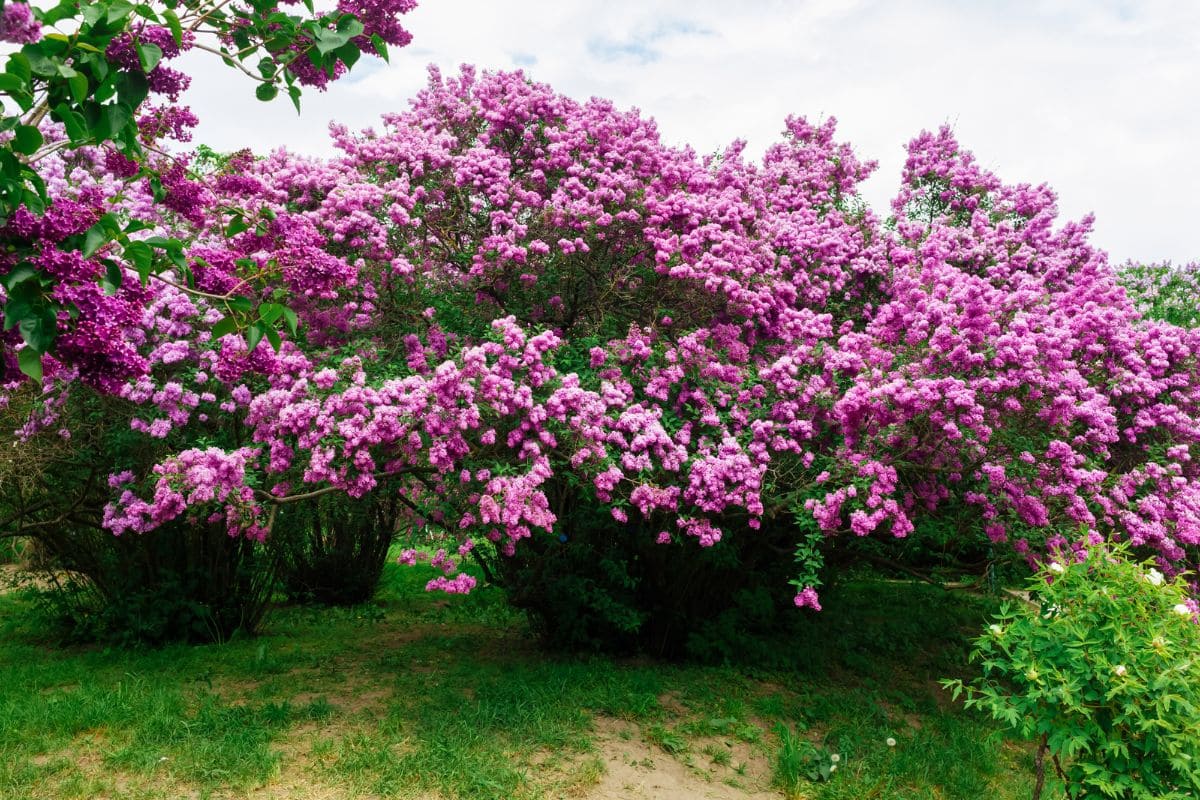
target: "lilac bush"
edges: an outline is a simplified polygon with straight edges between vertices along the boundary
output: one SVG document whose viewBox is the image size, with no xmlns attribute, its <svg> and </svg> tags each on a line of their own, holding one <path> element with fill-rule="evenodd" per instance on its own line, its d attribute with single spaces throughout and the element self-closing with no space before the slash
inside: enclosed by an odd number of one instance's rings
<svg viewBox="0 0 1200 800">
<path fill-rule="evenodd" d="M 226 240 L 250 226 L 237 212 L 235 186 L 226 180 L 209 186 L 203 152 L 180 154 L 198 120 L 183 99 L 192 78 L 178 68 L 180 55 L 205 51 L 239 72 L 261 101 L 285 94 L 298 107 L 304 85 L 323 90 L 367 54 L 381 56 L 411 40 L 399 19 L 416 5 L 412 0 L 331 3 L 204 0 L 133 3 L 120 0 L 52 3 L 0 2 L 0 39 L 9 43 L 0 77 L 0 341 L 0 423 L 17 438 L 0 458 L 0 537 L 35 536 L 78 591 L 59 588 L 56 603 L 73 624 L 112 623 L 119 635 L 154 641 L 179 636 L 220 639 L 238 629 L 252 631 L 273 592 L 275 554 L 260 546 L 259 507 L 239 473 L 239 421 L 228 416 L 185 429 L 188 411 L 216 396 L 173 381 L 136 401 L 150 375 L 195 354 L 188 340 L 193 299 L 203 298 L 206 329 L 216 323 L 244 332 L 251 344 L 296 321 L 283 284 L 262 282 L 204 290 L 190 267 L 205 268 L 192 237 L 203 236 L 215 260 L 248 256 Z M 296 274 L 327 264 L 295 234 L 277 256 Z M 133 412 L 143 400 L 158 403 L 162 416 L 144 424 Z M 155 501 L 137 505 L 148 478 Z M 107 500 L 121 498 L 120 512 L 104 513 Z M 203 504 L 214 506 L 210 515 L 194 513 Z M 272 302 L 250 302 L 259 291 Z"/>
<path fill-rule="evenodd" d="M 1010 547 L 1035 566 L 1047 557 L 1081 560 L 1092 542 L 1120 539 L 1149 552 L 1170 575 L 1194 567 L 1200 535 L 1198 331 L 1143 316 L 1104 254 L 1087 243 L 1092 219 L 1060 224 L 1049 187 L 1007 184 L 983 169 L 945 128 L 915 137 L 887 220 L 867 208 L 856 189 L 875 167 L 836 139 L 835 121 L 786 120 L 783 138 L 757 162 L 745 159 L 740 141 L 710 158 L 662 143 L 653 121 L 599 99 L 578 103 L 519 73 L 464 71 L 452 78 L 436 72 L 406 111 L 385 115 L 380 128 L 355 134 L 334 125 L 335 158 L 236 154 L 169 204 L 155 204 L 98 152 L 55 162 L 75 204 L 106 197 L 155 221 L 153 233 L 183 238 L 192 291 L 175 280 L 130 282 L 94 303 L 126 303 L 117 314 L 83 314 L 97 325 L 91 359 L 51 366 L 41 395 L 20 380 L 5 385 L 5 403 L 23 402 L 33 416 L 21 436 L 59 436 L 55 404 L 65 392 L 92 391 L 121 397 L 132 428 L 153 440 L 187 445 L 112 494 L 103 519 L 113 533 L 149 530 L 164 519 L 222 520 L 232 535 L 269 536 L 275 507 L 334 493 L 360 498 L 383 487 L 402 501 L 413 534 L 513 553 L 532 536 L 558 531 L 564 494 L 584 495 L 608 508 L 616 530 L 644 529 L 664 547 L 707 547 L 792 518 L 799 553 L 794 604 L 818 609 L 819 558 L 842 537 L 904 538 L 951 507 L 970 507 L 976 521 L 961 535 Z M 467 591 L 475 580 L 462 571 L 464 557 L 444 559 L 431 589 Z M 96 258 L 74 257 L 52 267 L 83 276 L 102 273 Z M 236 308 L 257 309 L 266 326 L 241 331 L 229 320 Z M 56 225 L 79 228 L 69 205 Z"/>
</svg>

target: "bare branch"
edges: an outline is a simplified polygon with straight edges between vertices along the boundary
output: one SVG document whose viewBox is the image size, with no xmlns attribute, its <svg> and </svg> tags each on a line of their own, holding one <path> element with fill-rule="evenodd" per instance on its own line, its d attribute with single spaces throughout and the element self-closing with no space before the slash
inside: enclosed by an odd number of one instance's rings
<svg viewBox="0 0 1200 800">
<path fill-rule="evenodd" d="M 277 505 L 281 505 L 313 499 L 324 495 L 336 492 L 345 492 L 342 487 L 328 486 L 302 494 L 279 497 L 260 489 L 254 489 L 255 496 L 260 499 Z M 425 474 L 434 472 L 433 468 L 412 467 L 401 470 L 373 473 L 372 478 L 384 478 L 405 475 L 415 475 L 420 479 Z"/>
</svg>

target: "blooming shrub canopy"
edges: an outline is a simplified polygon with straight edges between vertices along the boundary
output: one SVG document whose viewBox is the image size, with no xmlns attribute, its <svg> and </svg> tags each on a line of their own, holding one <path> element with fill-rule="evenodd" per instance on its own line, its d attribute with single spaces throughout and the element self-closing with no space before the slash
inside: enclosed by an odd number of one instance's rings
<svg viewBox="0 0 1200 800">
<path fill-rule="evenodd" d="M 32 404 L 23 437 L 52 435 L 64 396 L 84 384 L 127 400 L 131 426 L 180 450 L 147 475 L 117 475 L 104 523 L 115 533 L 144 531 L 187 514 L 225 520 L 232 534 L 267 535 L 276 506 L 325 492 L 397 492 L 418 527 L 455 536 L 460 553 L 434 559 L 445 574 L 430 587 L 463 592 L 473 584 L 459 563 L 481 541 L 511 553 L 523 538 L 555 528 L 553 493 L 566 483 L 609 504 L 615 522 L 642 519 L 660 542 L 710 546 L 730 535 L 751 535 L 766 517 L 796 516 L 800 552 L 836 536 L 906 537 L 928 516 L 965 504 L 979 522 L 962 534 L 1008 543 L 1031 560 L 1082 558 L 1088 543 L 1115 538 L 1152 550 L 1167 573 L 1193 565 L 1200 536 L 1200 493 L 1193 459 L 1200 431 L 1199 332 L 1143 317 L 1101 252 L 1087 244 L 1091 219 L 1058 225 L 1054 194 L 1045 186 L 1009 185 L 980 167 L 945 128 L 913 139 L 890 219 L 880 220 L 856 194 L 873 167 L 836 139 L 834 123 L 788 118 L 782 139 L 757 162 L 745 159 L 740 141 L 711 158 L 663 144 L 652 121 L 598 99 L 579 104 L 518 73 L 463 72 L 454 78 L 436 73 L 406 111 L 385 116 L 378 131 L 331 130 L 340 155 L 324 161 L 278 151 L 258 160 L 245 153 L 215 160 L 187 196 L 159 205 L 136 183 L 124 182 L 101 152 L 78 151 L 46 168 L 68 229 L 81 206 L 154 219 L 155 233 L 187 239 L 186 266 L 196 289 L 126 280 L 114 295 L 95 282 L 104 252 L 46 266 L 73 276 L 82 319 L 93 320 L 91 357 L 51 366 L 35 403 L 27 382 L 8 382 L 5 401 Z M 814 562 L 799 566 L 797 604 L 819 607 Z M 279 325 L 238 332 L 226 319 L 238 304 Z"/>
</svg>

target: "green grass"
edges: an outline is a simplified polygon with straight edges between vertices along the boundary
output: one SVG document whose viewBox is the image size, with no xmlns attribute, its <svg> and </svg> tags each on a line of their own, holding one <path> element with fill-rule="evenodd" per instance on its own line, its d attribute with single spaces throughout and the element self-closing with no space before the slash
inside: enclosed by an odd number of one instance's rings
<svg viewBox="0 0 1200 800">
<path fill-rule="evenodd" d="M 0 595 L 0 798 L 217 798 L 258 796 L 289 797 L 601 798 L 606 767 L 620 750 L 638 771 L 673 764 L 699 782 L 778 791 L 797 798 L 1022 798 L 1030 795 L 1030 751 L 995 736 L 990 724 L 951 705 L 935 680 L 966 670 L 964 632 L 978 627 L 988 602 L 923 586 L 862 581 L 822 595 L 826 607 L 777 644 L 790 667 L 766 670 L 749 666 L 667 665 L 639 659 L 577 658 L 543 655 L 494 589 L 454 599 L 421 592 L 426 574 L 389 565 L 377 602 L 354 609 L 279 608 L 268 620 L 263 637 L 209 646 L 173 646 L 158 650 L 63 649 L 48 641 L 29 597 Z M 839 754 L 838 770 L 822 781 L 810 782 L 796 765 L 796 752 L 810 746 L 815 752 Z"/>
</svg>

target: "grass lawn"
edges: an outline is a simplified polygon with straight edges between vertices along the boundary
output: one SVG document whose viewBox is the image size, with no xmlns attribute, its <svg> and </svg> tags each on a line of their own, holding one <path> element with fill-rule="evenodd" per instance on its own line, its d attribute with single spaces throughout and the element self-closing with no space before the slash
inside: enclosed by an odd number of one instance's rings
<svg viewBox="0 0 1200 800">
<path fill-rule="evenodd" d="M 537 651 L 520 616 L 511 613 L 493 588 L 460 598 L 424 594 L 421 570 L 389 566 L 376 603 L 352 609 L 281 608 L 271 613 L 263 636 L 216 645 L 140 650 L 59 647 L 53 643 L 27 594 L 0 594 L 0 798 L 415 798 L 767 798 L 860 799 L 867 798 L 1026 798 L 1031 788 L 1030 749 L 994 736 L 994 726 L 950 704 L 935 680 L 966 671 L 964 634 L 976 630 L 990 606 L 987 600 L 926 586 L 862 580 L 823 595 L 824 608 L 778 645 L 778 667 L 669 665 L 641 659 L 550 656 Z M 831 763 L 839 756 L 830 779 L 811 783 L 805 775 Z"/>
</svg>

